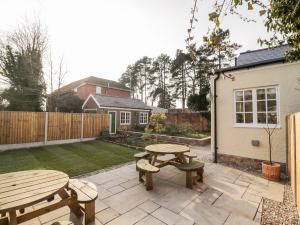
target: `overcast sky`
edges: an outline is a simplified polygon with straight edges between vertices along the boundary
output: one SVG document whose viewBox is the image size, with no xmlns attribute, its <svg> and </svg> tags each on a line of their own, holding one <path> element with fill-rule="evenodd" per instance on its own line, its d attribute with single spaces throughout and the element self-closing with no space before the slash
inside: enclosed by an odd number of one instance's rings
<svg viewBox="0 0 300 225">
<path fill-rule="evenodd" d="M 52 50 L 52 55 L 58 60 L 62 55 L 69 72 L 66 78 L 65 83 L 92 75 L 110 79 L 117 80 L 125 70 L 128 64 L 132 63 L 143 56 L 155 57 L 161 53 L 166 53 L 173 57 L 177 49 L 184 49 L 191 8 L 194 0 L 25 0 L 0 0 L 1 9 L 0 18 L 0 30 L 2 35 L 18 26 L 26 18 L 30 20 L 38 17 L 42 24 L 48 28 L 49 46 Z M 245 23 L 235 16 L 226 17 L 222 22 L 222 28 L 230 28 L 232 40 L 242 45 L 240 51 L 253 50 L 261 47 L 257 44 L 257 39 L 267 35 L 261 19 L 258 15 L 258 11 L 254 11 L 250 15 L 258 21 L 254 23 Z M 197 17 L 199 21 L 195 32 L 200 44 L 203 35 L 212 24 L 208 22 L 208 15 L 214 1 L 210 0 L 199 0 Z M 245 9 L 241 13 L 247 13 Z"/>
</svg>

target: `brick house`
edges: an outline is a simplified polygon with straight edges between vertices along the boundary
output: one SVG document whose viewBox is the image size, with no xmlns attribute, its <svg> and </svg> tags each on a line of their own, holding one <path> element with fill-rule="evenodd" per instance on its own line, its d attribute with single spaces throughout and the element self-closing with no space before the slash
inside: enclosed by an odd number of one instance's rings
<svg viewBox="0 0 300 225">
<path fill-rule="evenodd" d="M 129 88 L 128 88 L 124 85 L 118 82 L 97 77 L 92 76 L 85 78 L 71 83 L 62 87 L 54 92 L 59 92 L 59 96 L 70 92 L 74 92 L 77 95 L 83 100 L 86 100 L 89 95 L 92 94 L 97 94 L 105 96 L 110 96 L 121 97 L 130 98 L 131 96 L 131 92 Z"/>
<path fill-rule="evenodd" d="M 116 133 L 116 130 L 122 126 L 130 127 L 133 126 L 145 126 L 148 122 L 149 114 L 152 109 L 140 100 L 131 98 L 131 90 L 124 85 L 115 81 L 105 79 L 97 77 L 91 76 L 86 78 L 76 81 L 64 86 L 57 90 L 51 94 L 59 93 L 60 96 L 68 93 L 73 92 L 83 100 L 85 100 L 82 107 L 83 111 L 87 113 L 102 113 L 110 115 L 110 133 Z"/>
<path fill-rule="evenodd" d="M 86 100 L 83 104 L 82 108 L 84 112 L 95 113 L 102 113 L 110 115 L 110 119 L 109 130 L 111 134 L 116 133 L 116 130 L 123 126 L 127 127 L 138 126 L 145 126 L 148 122 L 149 115 L 152 109 L 142 101 L 138 99 L 127 98 L 125 97 L 120 97 L 108 96 L 96 94 L 91 94 Z"/>
</svg>

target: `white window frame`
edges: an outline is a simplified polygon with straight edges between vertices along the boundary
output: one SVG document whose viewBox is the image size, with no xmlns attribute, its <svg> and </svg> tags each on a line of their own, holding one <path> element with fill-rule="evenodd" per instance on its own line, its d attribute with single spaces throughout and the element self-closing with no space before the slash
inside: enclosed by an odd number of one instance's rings
<svg viewBox="0 0 300 225">
<path fill-rule="evenodd" d="M 264 86 L 260 87 L 248 88 L 241 89 L 237 89 L 233 91 L 233 99 L 234 111 L 233 115 L 234 127 L 256 128 L 279 128 L 281 127 L 280 122 L 280 100 L 279 95 L 280 97 L 279 87 L 277 86 Z M 275 88 L 276 90 L 276 108 L 277 120 L 277 124 L 261 124 L 257 122 L 257 89 L 266 89 L 268 88 Z M 253 123 L 236 123 L 236 114 L 240 112 L 236 112 L 236 92 L 241 91 L 246 91 L 248 90 L 252 90 L 252 105 L 253 119 Z"/>
<path fill-rule="evenodd" d="M 139 124 L 148 124 L 149 117 L 149 113 L 147 112 L 140 112 L 139 115 Z M 146 116 L 147 117 L 141 116 L 143 115 L 146 114 Z M 144 120 L 146 118 L 146 123 Z M 142 118 L 142 122 L 141 120 Z"/>
<path fill-rule="evenodd" d="M 96 94 L 101 94 L 101 87 L 100 86 L 96 86 Z"/>
<path fill-rule="evenodd" d="M 127 111 L 120 111 L 120 125 L 130 125 L 131 123 L 131 112 Z M 124 116 L 125 122 L 122 122 L 122 113 L 125 113 L 125 118 Z M 126 122 L 127 118 L 126 118 L 129 113 L 129 120 L 128 121 L 130 122 Z"/>
</svg>

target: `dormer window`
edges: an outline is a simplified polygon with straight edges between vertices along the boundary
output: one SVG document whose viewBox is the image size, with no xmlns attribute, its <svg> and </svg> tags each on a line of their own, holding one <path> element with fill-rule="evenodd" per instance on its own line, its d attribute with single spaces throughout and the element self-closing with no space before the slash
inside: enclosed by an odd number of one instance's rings
<svg viewBox="0 0 300 225">
<path fill-rule="evenodd" d="M 101 87 L 100 86 L 96 86 L 96 94 L 101 94 Z"/>
<path fill-rule="evenodd" d="M 74 92 L 77 93 L 78 89 L 77 91 L 77 88 L 74 88 Z"/>
</svg>

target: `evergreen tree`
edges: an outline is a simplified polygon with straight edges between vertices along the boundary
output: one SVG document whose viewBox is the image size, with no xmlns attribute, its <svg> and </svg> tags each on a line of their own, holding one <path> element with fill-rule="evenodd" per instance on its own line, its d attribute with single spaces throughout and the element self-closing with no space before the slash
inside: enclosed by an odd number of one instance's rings
<svg viewBox="0 0 300 225">
<path fill-rule="evenodd" d="M 8 41 L 1 50 L 0 59 L 0 73 L 8 82 L 8 86 L 1 94 L 2 99 L 8 103 L 7 109 L 15 111 L 42 111 L 45 96 L 46 86 L 43 75 L 43 68 L 42 59 L 46 44 L 45 38 L 41 29 L 40 24 L 36 23 L 27 26 L 23 26 L 8 36 Z"/>
<path fill-rule="evenodd" d="M 170 103 L 168 98 L 170 97 L 169 92 L 169 84 L 168 86 L 170 75 L 171 60 L 170 56 L 169 56 L 165 54 L 161 54 L 161 55 L 154 59 L 151 70 L 149 78 L 149 82 L 152 87 L 152 90 L 149 95 L 152 99 L 152 104 L 153 106 L 153 102 L 157 100 L 158 97 L 159 101 L 158 106 L 163 108 L 167 108 L 171 107 L 171 103 Z"/>
</svg>

